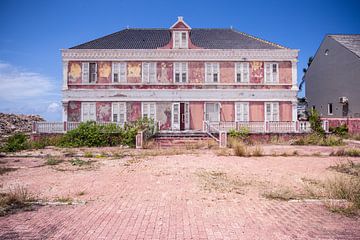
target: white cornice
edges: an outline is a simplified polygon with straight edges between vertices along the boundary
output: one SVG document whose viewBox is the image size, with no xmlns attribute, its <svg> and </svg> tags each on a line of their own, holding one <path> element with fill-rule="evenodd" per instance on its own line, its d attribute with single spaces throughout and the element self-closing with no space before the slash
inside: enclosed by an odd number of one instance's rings
<svg viewBox="0 0 360 240">
<path fill-rule="evenodd" d="M 298 53 L 299 50 L 289 49 L 223 49 L 146 49 L 70 49 L 62 49 L 62 55 L 63 61 L 72 61 L 70 60 L 86 61 L 90 60 L 97 61 L 206 61 L 282 61 L 293 61 L 297 59 Z"/>
</svg>

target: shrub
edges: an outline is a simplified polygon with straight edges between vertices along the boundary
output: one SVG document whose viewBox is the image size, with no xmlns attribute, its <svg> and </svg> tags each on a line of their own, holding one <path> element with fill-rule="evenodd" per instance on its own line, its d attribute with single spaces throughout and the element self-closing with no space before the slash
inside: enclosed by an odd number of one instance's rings
<svg viewBox="0 0 360 240">
<path fill-rule="evenodd" d="M 47 158 L 45 164 L 48 165 L 57 165 L 62 162 L 63 162 L 63 160 L 56 158 L 52 157 L 48 157 L 50 158 Z"/>
<path fill-rule="evenodd" d="M 237 156 L 247 156 L 247 149 L 244 145 L 240 143 L 237 143 L 233 145 L 234 154 Z"/>
<path fill-rule="evenodd" d="M 252 156 L 257 156 L 258 157 L 263 156 L 263 151 L 261 147 L 257 146 L 256 146 L 252 153 Z"/>
<path fill-rule="evenodd" d="M 250 133 L 249 129 L 245 127 L 240 127 L 239 131 L 238 131 L 235 129 L 230 129 L 228 133 L 230 137 L 232 137 L 239 138 L 237 137 L 244 139 L 248 137 Z"/>
<path fill-rule="evenodd" d="M 26 188 L 19 186 L 14 187 L 14 188 L 9 190 L 9 192 L 5 193 L 0 193 L 0 216 L 3 216 L 10 212 L 14 211 L 15 210 L 24 208 L 32 206 L 31 205 L 30 201 L 34 201 L 34 198 L 29 193 Z"/>
<path fill-rule="evenodd" d="M 319 113 L 314 109 L 313 108 L 310 112 L 309 121 L 312 129 L 314 133 L 316 133 L 320 135 L 324 135 L 325 132 L 322 126 L 322 124 Z"/>
<path fill-rule="evenodd" d="M 332 128 L 328 129 L 331 130 L 329 131 L 339 136 L 343 137 L 347 136 L 348 132 L 348 128 L 346 124 L 343 124 L 337 127 Z"/>
<path fill-rule="evenodd" d="M 307 135 L 301 138 L 300 138 L 292 143 L 294 145 L 311 145 L 330 146 L 339 146 L 344 144 L 342 138 L 339 138 L 341 137 L 331 135 L 327 136 L 314 132 L 314 133 Z"/>
<path fill-rule="evenodd" d="M 14 152 L 27 149 L 29 146 L 27 140 L 27 136 L 23 133 L 15 133 L 15 134 L 9 137 L 6 142 L 2 149 L 5 152 Z"/>
</svg>

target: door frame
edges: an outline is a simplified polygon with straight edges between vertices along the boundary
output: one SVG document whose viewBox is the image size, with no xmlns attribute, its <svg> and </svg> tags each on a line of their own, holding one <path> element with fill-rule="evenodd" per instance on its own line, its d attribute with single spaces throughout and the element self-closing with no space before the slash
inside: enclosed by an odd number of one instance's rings
<svg viewBox="0 0 360 240">
<path fill-rule="evenodd" d="M 172 131 L 185 131 L 190 129 L 190 106 L 189 102 L 174 102 L 172 103 L 171 114 L 171 127 Z M 178 105 L 178 114 L 177 118 L 178 122 L 177 124 L 174 123 L 175 117 L 174 110 L 174 106 Z M 181 121 L 184 121 L 184 129 L 181 129 Z M 183 112 L 181 112 L 181 105 L 182 103 L 184 107 Z"/>
</svg>

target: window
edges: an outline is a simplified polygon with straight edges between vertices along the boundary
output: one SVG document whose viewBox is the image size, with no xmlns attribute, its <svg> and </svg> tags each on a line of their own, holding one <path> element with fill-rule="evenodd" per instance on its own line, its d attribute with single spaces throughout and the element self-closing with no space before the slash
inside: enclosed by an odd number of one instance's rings
<svg viewBox="0 0 360 240">
<path fill-rule="evenodd" d="M 96 103 L 91 102 L 85 103 L 87 102 L 83 102 L 81 105 L 81 121 L 96 121 Z"/>
<path fill-rule="evenodd" d="M 315 111 L 316 110 L 316 106 L 314 105 L 312 105 L 312 110 Z"/>
<path fill-rule="evenodd" d="M 112 122 L 115 122 L 122 123 L 126 122 L 126 103 L 122 102 L 114 102 L 116 103 L 112 103 Z"/>
<path fill-rule="evenodd" d="M 279 103 L 277 102 L 269 102 L 265 103 L 265 121 L 279 121 Z"/>
<path fill-rule="evenodd" d="M 333 115 L 333 107 L 332 103 L 328 103 L 328 115 Z"/>
<path fill-rule="evenodd" d="M 122 62 L 113 62 L 112 65 L 112 79 L 113 83 L 127 82 L 126 81 L 126 70 L 127 68 L 126 63 Z"/>
<path fill-rule="evenodd" d="M 249 63 L 243 62 L 239 63 L 236 63 L 235 65 L 235 69 L 236 77 L 235 82 L 242 83 L 248 83 L 249 81 Z"/>
<path fill-rule="evenodd" d="M 154 103 L 143 102 L 142 105 L 142 118 L 154 119 L 155 121 L 156 117 L 156 104 Z"/>
<path fill-rule="evenodd" d="M 175 83 L 183 83 L 187 82 L 188 76 L 188 64 L 185 62 L 175 62 L 174 65 L 174 79 Z"/>
<path fill-rule="evenodd" d="M 326 49 L 324 53 L 325 53 L 326 57 L 327 56 L 329 55 L 329 49 Z"/>
<path fill-rule="evenodd" d="M 143 62 L 142 65 L 142 82 L 145 83 L 155 83 L 156 81 L 156 62 Z"/>
<path fill-rule="evenodd" d="M 205 103 L 205 117 L 206 121 L 215 122 L 219 122 L 220 120 L 220 104 L 218 103 Z"/>
<path fill-rule="evenodd" d="M 97 64 L 95 63 L 84 62 L 83 64 L 82 62 L 82 82 L 85 83 L 95 83 L 97 80 Z"/>
<path fill-rule="evenodd" d="M 173 48 L 188 48 L 188 33 L 185 31 L 174 31 L 173 34 L 174 34 L 173 41 Z"/>
<path fill-rule="evenodd" d="M 247 102 L 236 102 L 235 105 L 235 121 L 238 122 L 245 122 L 249 121 L 249 103 Z"/>
<path fill-rule="evenodd" d="M 278 69 L 278 64 L 276 63 L 265 63 L 265 83 L 278 83 L 279 74 Z"/>
<path fill-rule="evenodd" d="M 219 75 L 219 63 L 205 63 L 205 71 L 206 73 L 205 78 L 205 82 L 212 83 L 216 83 L 220 82 Z"/>
</svg>

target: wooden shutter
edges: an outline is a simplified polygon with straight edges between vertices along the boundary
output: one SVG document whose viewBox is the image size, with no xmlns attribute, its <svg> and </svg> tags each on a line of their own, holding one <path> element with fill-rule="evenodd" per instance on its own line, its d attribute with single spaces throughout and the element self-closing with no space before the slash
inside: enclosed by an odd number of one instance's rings
<svg viewBox="0 0 360 240">
<path fill-rule="evenodd" d="M 271 103 L 266 103 L 265 106 L 265 120 L 268 121 L 272 121 L 271 116 L 272 116 L 271 113 L 272 112 L 271 109 L 272 108 Z"/>
<path fill-rule="evenodd" d="M 112 79 L 114 83 L 119 82 L 119 63 L 113 62 L 112 65 Z"/>
<path fill-rule="evenodd" d="M 122 82 L 127 82 L 126 75 L 127 77 L 127 64 L 125 63 L 120 63 L 119 66 L 119 81 Z"/>
<path fill-rule="evenodd" d="M 207 82 L 211 82 L 212 80 L 212 74 L 211 63 L 206 63 L 205 66 L 206 75 L 205 80 Z"/>
<path fill-rule="evenodd" d="M 174 73 L 175 82 L 180 82 L 180 64 L 179 62 L 175 62 L 174 65 L 174 69 L 175 75 Z"/>
<path fill-rule="evenodd" d="M 277 103 L 272 103 L 272 109 L 273 107 L 272 112 L 272 121 L 279 121 L 279 104 Z"/>
<path fill-rule="evenodd" d="M 249 103 L 243 103 L 243 121 L 249 121 Z"/>
<path fill-rule="evenodd" d="M 89 63 L 87 62 L 83 62 L 82 65 L 82 82 L 85 83 L 89 83 Z"/>
<path fill-rule="evenodd" d="M 114 122 L 118 122 L 119 120 L 119 114 L 118 116 L 119 111 L 119 107 L 118 103 L 112 103 L 112 121 Z"/>
<path fill-rule="evenodd" d="M 265 65 L 265 81 L 266 83 L 270 83 L 271 81 L 271 71 L 270 73 L 271 69 L 270 68 L 271 64 L 267 63 Z"/>
<path fill-rule="evenodd" d="M 245 63 L 245 61 L 242 65 L 243 78 L 243 82 L 249 82 L 249 63 Z"/>
<path fill-rule="evenodd" d="M 89 104 L 87 103 L 82 103 L 82 121 L 88 121 L 89 119 Z"/>
<path fill-rule="evenodd" d="M 144 83 L 148 83 L 149 81 L 149 63 L 144 62 L 142 65 L 142 80 Z"/>
<path fill-rule="evenodd" d="M 149 63 L 149 82 L 153 82 L 152 83 L 156 82 L 156 63 L 152 62 L 153 63 Z"/>
<path fill-rule="evenodd" d="M 187 80 L 187 76 L 188 72 L 187 68 L 187 64 L 188 63 L 184 62 L 182 63 L 181 64 L 181 69 L 182 79 L 181 77 L 182 82 L 186 82 Z"/>
<path fill-rule="evenodd" d="M 174 31 L 174 48 L 180 48 L 180 32 L 176 31 Z"/>
<path fill-rule="evenodd" d="M 155 103 L 150 103 L 149 106 L 149 114 L 150 118 L 154 119 L 155 121 L 155 112 L 156 110 Z"/>
<path fill-rule="evenodd" d="M 93 121 L 96 121 L 96 104 L 94 103 L 90 103 L 89 106 L 89 119 Z"/>
<path fill-rule="evenodd" d="M 236 104 L 235 102 L 235 119 L 236 117 L 235 121 L 237 122 L 241 121 L 241 104 L 237 102 Z"/>
</svg>

